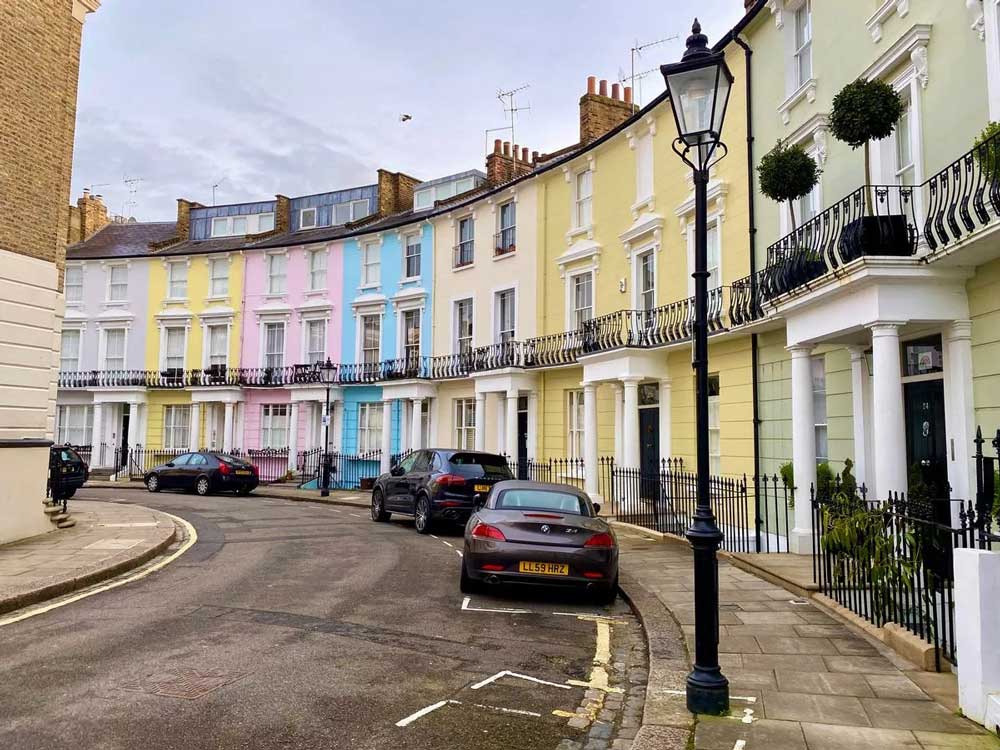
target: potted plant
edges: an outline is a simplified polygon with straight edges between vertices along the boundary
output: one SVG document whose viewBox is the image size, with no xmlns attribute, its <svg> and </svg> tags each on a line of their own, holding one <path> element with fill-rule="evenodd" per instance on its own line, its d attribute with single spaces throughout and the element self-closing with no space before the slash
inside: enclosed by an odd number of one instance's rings
<svg viewBox="0 0 1000 750">
<path fill-rule="evenodd" d="M 1000 122 L 990 122 L 975 140 L 973 154 L 975 161 L 979 164 L 980 170 L 987 182 L 993 183 L 1000 174 Z"/>
<path fill-rule="evenodd" d="M 903 112 L 903 105 L 898 94 L 891 86 L 880 80 L 858 80 L 848 84 L 834 97 L 830 118 L 831 131 L 836 139 L 856 149 L 863 146 L 865 171 L 864 204 L 865 215 L 844 226 L 839 245 L 839 252 L 845 263 L 865 255 L 889 255 L 904 256 L 912 254 L 915 244 L 905 216 L 900 214 L 874 215 L 874 198 L 872 194 L 870 158 L 870 141 L 883 140 L 892 134 Z"/>
</svg>

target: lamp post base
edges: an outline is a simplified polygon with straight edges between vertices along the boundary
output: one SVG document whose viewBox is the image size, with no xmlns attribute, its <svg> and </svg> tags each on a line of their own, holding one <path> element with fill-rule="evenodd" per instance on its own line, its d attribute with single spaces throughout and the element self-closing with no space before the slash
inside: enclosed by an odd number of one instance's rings
<svg viewBox="0 0 1000 750">
<path fill-rule="evenodd" d="M 686 685 L 687 707 L 692 714 L 715 715 L 728 715 L 730 708 L 728 680 L 721 674 L 721 670 L 712 671 L 701 671 L 696 667 L 688 676 Z"/>
</svg>

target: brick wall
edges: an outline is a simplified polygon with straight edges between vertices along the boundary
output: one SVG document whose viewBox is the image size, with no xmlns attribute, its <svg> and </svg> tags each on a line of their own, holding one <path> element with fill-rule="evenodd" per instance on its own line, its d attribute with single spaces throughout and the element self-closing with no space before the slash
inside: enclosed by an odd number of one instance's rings
<svg viewBox="0 0 1000 750">
<path fill-rule="evenodd" d="M 418 179 L 400 172 L 392 172 L 382 169 L 378 169 L 378 204 L 377 211 L 379 216 L 386 216 L 413 208 L 413 191 L 415 186 L 420 183 Z"/>
<path fill-rule="evenodd" d="M 108 214 L 107 208 L 101 195 L 91 195 L 88 189 L 84 189 L 82 197 L 77 200 L 77 206 L 69 206 L 69 213 L 67 237 L 67 244 L 71 245 L 85 240 L 112 221 Z"/>
<path fill-rule="evenodd" d="M 491 187 L 502 184 L 520 176 L 531 172 L 538 155 L 537 150 L 529 157 L 529 148 L 514 144 L 512 154 L 510 142 L 495 139 L 493 152 L 486 156 L 486 166 L 487 182 Z"/>
<path fill-rule="evenodd" d="M 622 87 L 617 83 L 612 84 L 609 97 L 607 80 L 601 80 L 598 88 L 595 76 L 589 76 L 587 93 L 581 97 L 579 106 L 580 122 L 580 144 L 587 144 L 613 129 L 633 115 L 636 109 L 632 102 L 632 92 L 630 87 Z"/>
<path fill-rule="evenodd" d="M 61 275 L 65 259 L 65 247 L 69 223 L 69 192 L 76 112 L 77 87 L 83 14 L 99 4 L 93 0 L 19 0 L 0 3 L 0 102 L 4 102 L 0 124 L 0 248 L 56 263 Z"/>
</svg>

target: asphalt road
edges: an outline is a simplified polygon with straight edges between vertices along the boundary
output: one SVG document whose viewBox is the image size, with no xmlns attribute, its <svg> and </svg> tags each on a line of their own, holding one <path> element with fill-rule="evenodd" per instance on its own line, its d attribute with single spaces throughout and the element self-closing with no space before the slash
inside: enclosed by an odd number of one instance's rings
<svg viewBox="0 0 1000 750">
<path fill-rule="evenodd" d="M 590 613 L 629 617 L 623 602 L 604 610 L 579 597 L 504 592 L 465 600 L 458 590 L 460 531 L 442 531 L 438 538 L 417 535 L 408 521 L 374 524 L 363 510 L 261 498 L 211 497 L 118 490 L 83 490 L 80 498 L 136 502 L 181 516 L 197 528 L 198 543 L 171 564 L 145 578 L 0 629 L 0 748 L 34 749 L 81 748 L 399 748 L 416 749 L 555 748 L 563 738 L 584 739 L 553 711 L 574 712 L 586 689 L 566 681 L 588 681 L 595 653 L 597 623 L 578 615 Z M 400 727 L 396 724 L 441 701 L 448 702 Z M 506 675 L 472 689 L 505 669 L 535 680 Z M 482 611 L 521 609 L 529 612 Z"/>
</svg>

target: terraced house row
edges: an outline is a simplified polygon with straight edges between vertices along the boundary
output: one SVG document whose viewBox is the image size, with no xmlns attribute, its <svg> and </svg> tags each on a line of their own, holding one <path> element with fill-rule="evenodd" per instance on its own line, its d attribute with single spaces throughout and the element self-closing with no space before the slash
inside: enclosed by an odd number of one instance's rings
<svg viewBox="0 0 1000 750">
<path fill-rule="evenodd" d="M 99 198 L 86 195 L 77 204 L 81 237 L 68 249 L 57 440 L 80 444 L 286 451 L 289 471 L 301 471 L 300 453 L 323 448 L 325 396 L 323 363 L 335 365 L 329 449 L 373 459 L 372 470 L 387 468 L 393 454 L 431 444 L 496 450 L 522 461 L 574 457 L 564 475 L 598 495 L 600 456 L 654 473 L 662 458 L 694 459 L 694 398 L 691 353 L 694 198 L 690 171 L 671 150 L 677 132 L 665 93 L 639 108 L 627 87 L 590 78 L 579 102 L 579 142 L 548 154 L 497 140 L 483 170 L 421 179 L 383 169 L 369 186 L 334 186 L 323 194 L 211 207 L 180 199 L 175 223 L 109 223 Z M 716 41 L 735 77 L 723 135 L 729 154 L 713 168 L 709 188 L 711 464 L 717 475 L 761 475 L 792 462 L 798 499 L 807 498 L 820 462 L 840 471 L 848 458 L 873 493 L 905 492 L 913 466 L 957 497 L 969 497 L 975 485 L 971 456 L 976 425 L 994 430 L 1000 421 L 1000 188 L 990 167 L 993 139 L 975 147 L 978 133 L 1000 114 L 1000 35 L 996 2 L 943 3 L 932 0 L 748 1 L 744 18 Z M 858 78 L 884 80 L 899 93 L 904 111 L 891 136 L 872 143 L 868 183 L 863 153 L 833 139 L 829 121 L 833 97 Z M 756 166 L 777 141 L 802 145 L 821 168 L 820 184 L 790 212 L 758 191 Z M 795 502 L 788 546 L 803 552 L 811 542 L 809 502 Z"/>
</svg>

